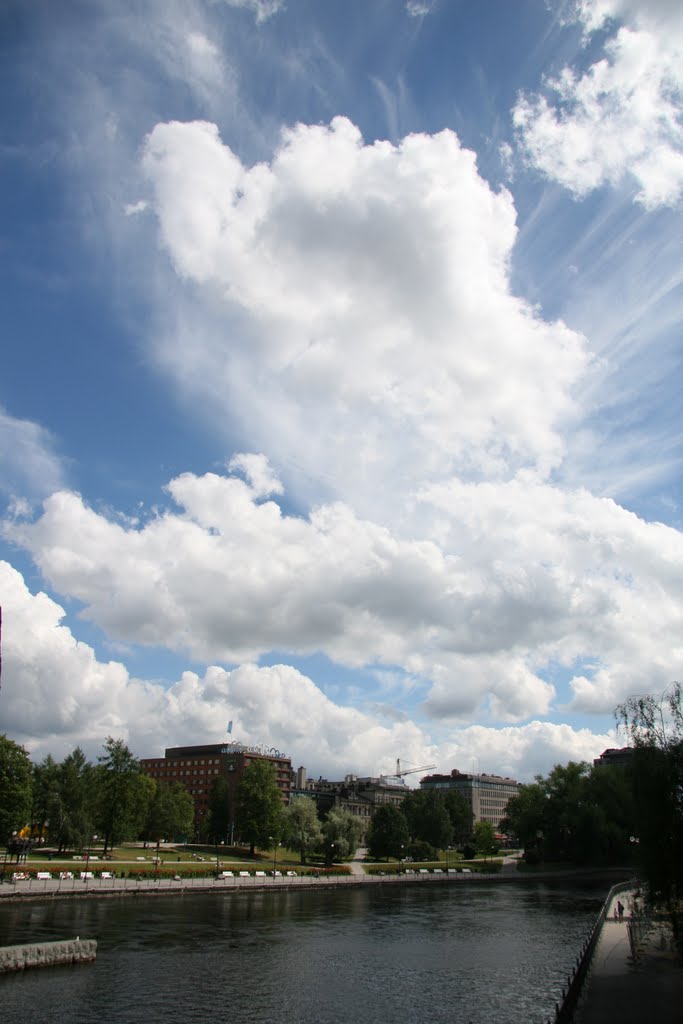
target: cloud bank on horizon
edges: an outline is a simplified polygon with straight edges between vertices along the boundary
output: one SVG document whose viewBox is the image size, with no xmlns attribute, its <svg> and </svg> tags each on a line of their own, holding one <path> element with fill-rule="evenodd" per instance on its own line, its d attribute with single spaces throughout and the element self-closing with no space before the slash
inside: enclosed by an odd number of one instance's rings
<svg viewBox="0 0 683 1024">
<path fill-rule="evenodd" d="M 0 383 L 0 487 L 7 500 L 0 545 L 0 600 L 4 617 L 2 728 L 40 757 L 81 745 L 93 753 L 106 735 L 123 735 L 141 757 L 184 742 L 220 741 L 230 718 L 245 742 L 271 741 L 315 774 L 379 774 L 400 759 L 528 777 L 569 759 L 590 759 L 615 742 L 612 709 L 631 692 L 660 691 L 680 674 L 683 583 L 680 464 L 681 192 L 683 185 L 683 18 L 671 3 L 587 0 L 542 11 L 530 2 L 512 29 L 519 61 L 487 63 L 479 18 L 461 15 L 462 55 L 477 52 L 476 74 L 487 90 L 465 117 L 457 103 L 476 77 L 434 54 L 454 15 L 431 3 L 380 3 L 357 30 L 367 45 L 352 47 L 339 28 L 342 5 L 289 7 L 275 0 L 229 0 L 169 7 L 149 0 L 141 14 L 131 3 L 114 20 L 103 7 L 72 30 L 90 43 L 89 58 L 65 30 L 56 32 L 33 94 L 65 78 L 40 138 L 13 124 L 18 143 L 4 163 L 32 168 L 36 193 L 60 186 L 64 207 L 36 217 L 46 242 L 38 246 L 14 223 L 16 318 L 5 391 Z M 388 140 L 374 82 L 387 100 L 394 79 L 391 122 L 406 128 Z M 18 95 L 27 72 L 17 36 L 9 64 Z M 429 112 L 445 93 L 452 121 L 434 127 Z M 49 174 L 35 162 L 50 140 Z M 38 302 L 19 308 L 27 280 Z M 88 95 L 75 95 L 79 78 L 92 82 Z M 27 36 L 37 47 L 48 20 Z M 645 259 L 658 284 L 639 272 Z"/>
</svg>

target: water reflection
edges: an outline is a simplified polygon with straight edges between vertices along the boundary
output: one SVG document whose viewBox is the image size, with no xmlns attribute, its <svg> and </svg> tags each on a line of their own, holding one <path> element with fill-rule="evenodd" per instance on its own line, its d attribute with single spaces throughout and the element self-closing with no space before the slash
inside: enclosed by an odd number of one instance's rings
<svg viewBox="0 0 683 1024">
<path fill-rule="evenodd" d="M 547 1019 L 605 891 L 544 885 L 490 885 L 422 887 L 257 894 L 222 894 L 69 901 L 0 907 L 0 921 L 3 944 L 82 935 L 99 939 L 96 965 L 35 971 L 2 978 L 2 1001 L 7 1020 L 23 1017 L 30 1006 L 32 1021 L 57 1024 L 105 1019 L 111 1024 L 141 1020 L 175 1022 L 296 1022 L 312 1024 L 355 1022 L 459 1022 L 506 1024 Z"/>
</svg>

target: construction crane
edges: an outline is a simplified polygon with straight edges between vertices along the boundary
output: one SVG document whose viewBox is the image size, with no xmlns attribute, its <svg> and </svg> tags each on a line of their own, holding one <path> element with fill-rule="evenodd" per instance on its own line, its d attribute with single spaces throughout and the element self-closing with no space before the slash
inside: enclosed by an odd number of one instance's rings
<svg viewBox="0 0 683 1024">
<path fill-rule="evenodd" d="M 396 779 L 401 780 L 406 775 L 423 771 L 427 771 L 436 767 L 435 764 L 420 766 L 414 766 L 407 768 L 401 768 L 401 763 L 399 758 L 396 759 L 396 771 L 391 775 L 381 775 L 382 779 Z"/>
<path fill-rule="evenodd" d="M 397 757 L 396 764 L 396 770 L 395 775 L 400 778 L 406 775 L 429 770 L 436 768 L 436 764 L 433 764 L 421 766 L 414 766 L 402 769 L 400 759 Z"/>
</svg>

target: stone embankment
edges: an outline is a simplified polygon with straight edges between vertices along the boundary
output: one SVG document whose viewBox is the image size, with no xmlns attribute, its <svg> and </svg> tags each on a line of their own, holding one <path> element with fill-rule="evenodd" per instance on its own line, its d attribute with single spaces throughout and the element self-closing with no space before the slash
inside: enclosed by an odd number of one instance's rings
<svg viewBox="0 0 683 1024">
<path fill-rule="evenodd" d="M 0 947 L 0 973 L 22 970 L 27 968 L 86 962 L 96 960 L 97 941 L 92 939 L 83 940 L 77 938 L 69 940 Z"/>
</svg>

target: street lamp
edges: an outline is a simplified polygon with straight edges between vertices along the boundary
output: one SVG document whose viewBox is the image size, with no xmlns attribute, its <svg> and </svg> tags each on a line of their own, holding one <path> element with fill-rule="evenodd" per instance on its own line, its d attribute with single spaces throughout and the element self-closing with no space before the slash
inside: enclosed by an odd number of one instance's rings
<svg viewBox="0 0 683 1024">
<path fill-rule="evenodd" d="M 405 847 L 402 843 L 400 847 L 399 866 L 399 875 L 402 874 L 402 868 L 404 856 L 404 851 Z"/>
<path fill-rule="evenodd" d="M 9 852 L 9 840 L 6 844 L 3 864 L 2 873 L 0 877 L 0 883 L 4 884 L 6 872 L 7 860 Z"/>
<path fill-rule="evenodd" d="M 96 842 L 98 837 L 97 835 L 93 835 L 87 849 L 86 860 L 84 875 L 83 879 L 84 883 L 87 883 L 87 879 L 89 862 L 91 854 L 91 849 L 92 843 Z"/>
<path fill-rule="evenodd" d="M 158 880 L 159 873 L 160 855 L 160 836 L 156 843 L 155 869 L 155 880 L 159 881 Z"/>
</svg>

